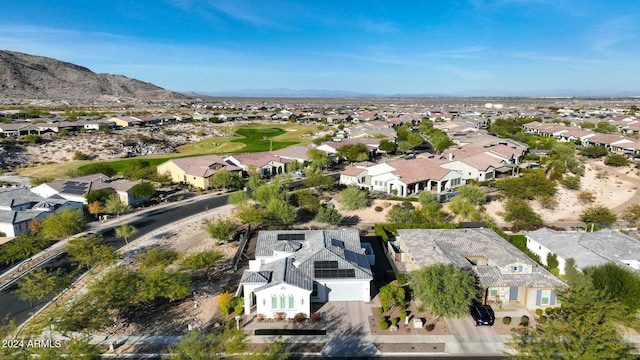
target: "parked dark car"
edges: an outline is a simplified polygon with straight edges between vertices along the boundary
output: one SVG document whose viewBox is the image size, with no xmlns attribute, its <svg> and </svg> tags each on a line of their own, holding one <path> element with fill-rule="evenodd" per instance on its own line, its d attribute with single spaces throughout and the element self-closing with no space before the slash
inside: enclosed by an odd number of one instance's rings
<svg viewBox="0 0 640 360">
<path fill-rule="evenodd" d="M 473 305 L 470 310 L 476 326 L 493 326 L 495 319 L 495 315 L 493 310 L 490 305 Z"/>
</svg>

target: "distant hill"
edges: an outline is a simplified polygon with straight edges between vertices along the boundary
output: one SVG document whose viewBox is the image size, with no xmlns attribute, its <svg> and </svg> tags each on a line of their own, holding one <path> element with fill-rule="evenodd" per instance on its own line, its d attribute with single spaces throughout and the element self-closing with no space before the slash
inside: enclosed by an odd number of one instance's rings
<svg viewBox="0 0 640 360">
<path fill-rule="evenodd" d="M 157 86 L 153 84 L 119 75 L 107 74 L 97 74 L 84 67 L 50 58 L 9 51 L 0 50 L 0 98 L 9 99 L 30 99 L 99 100 L 114 100 L 120 98 L 132 98 L 142 100 L 156 100 L 185 99 L 187 96 Z"/>
</svg>

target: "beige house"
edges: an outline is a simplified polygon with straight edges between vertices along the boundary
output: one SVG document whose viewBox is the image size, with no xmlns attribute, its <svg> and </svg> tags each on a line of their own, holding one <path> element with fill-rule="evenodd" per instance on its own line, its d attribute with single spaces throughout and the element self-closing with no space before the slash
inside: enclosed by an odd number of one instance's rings
<svg viewBox="0 0 640 360">
<path fill-rule="evenodd" d="M 198 188 L 205 189 L 211 187 L 211 181 L 216 172 L 221 171 L 242 171 L 239 167 L 228 163 L 218 155 L 207 155 L 196 157 L 171 159 L 157 166 L 157 172 L 161 175 L 166 175 L 170 177 L 172 182 L 188 184 Z"/>
<path fill-rule="evenodd" d="M 556 289 L 568 286 L 493 231 L 485 228 L 474 228 L 472 229 L 399 229 L 395 241 L 388 241 L 386 252 L 396 270 L 403 272 L 410 272 L 436 263 L 453 264 L 472 273 L 478 280 L 478 284 L 481 289 L 481 301 L 486 304 L 510 304 L 517 305 L 532 310 L 560 305 L 556 298 Z"/>
</svg>

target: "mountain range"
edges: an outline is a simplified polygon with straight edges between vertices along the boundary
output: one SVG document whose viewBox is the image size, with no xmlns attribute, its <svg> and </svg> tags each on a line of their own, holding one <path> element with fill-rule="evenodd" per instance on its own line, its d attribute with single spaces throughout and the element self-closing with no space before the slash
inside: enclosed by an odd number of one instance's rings
<svg viewBox="0 0 640 360">
<path fill-rule="evenodd" d="M 5 99 L 96 100 L 116 100 L 122 98 L 126 98 L 142 100 L 154 100 L 187 99 L 185 95 L 162 88 L 150 83 L 120 75 L 106 74 L 98 74 L 84 67 L 50 58 L 9 51 L 0 50 L 0 98 Z"/>
</svg>

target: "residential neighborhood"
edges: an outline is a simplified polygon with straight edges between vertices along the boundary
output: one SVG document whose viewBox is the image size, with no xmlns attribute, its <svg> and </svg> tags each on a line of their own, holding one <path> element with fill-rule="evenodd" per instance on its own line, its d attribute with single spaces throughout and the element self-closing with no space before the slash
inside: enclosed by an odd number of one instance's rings
<svg viewBox="0 0 640 360">
<path fill-rule="evenodd" d="M 128 322 L 135 325 L 120 335 L 124 341 L 154 342 L 161 333 L 174 335 L 176 342 L 189 331 L 215 331 L 226 322 L 243 333 L 253 345 L 266 347 L 284 333 L 283 346 L 292 353 L 366 355 L 416 352 L 423 355 L 466 355 L 469 345 L 486 355 L 501 355 L 518 347 L 514 332 L 536 333 L 548 322 L 563 321 L 563 304 L 572 304 L 573 291 L 592 293 L 574 280 L 578 277 L 589 279 L 612 265 L 631 279 L 638 277 L 637 186 L 640 182 L 635 165 L 633 115 L 620 116 L 629 108 L 595 109 L 587 105 L 577 114 L 520 102 L 507 106 L 479 101 L 474 104 L 444 105 L 431 101 L 423 106 L 379 104 L 374 110 L 317 103 L 297 103 L 194 103 L 180 111 L 159 107 L 153 111 L 108 113 L 68 122 L 63 113 L 51 113 L 44 118 L 18 120 L 30 124 L 18 131 L 18 121 L 8 121 L 3 129 L 3 169 L 2 259 L 1 291 L 17 298 L 17 290 L 39 271 L 33 265 L 77 244 L 95 236 L 109 244 L 117 262 L 95 263 L 92 283 L 112 286 L 94 275 L 139 279 L 121 296 L 128 301 L 89 305 L 115 315 L 87 314 L 83 321 L 58 326 L 102 337 L 107 329 Z M 79 234 L 52 235 L 46 217 L 78 210 L 84 219 Z M 83 292 L 59 289 L 68 300 L 67 313 L 85 314 L 79 307 L 96 295 L 99 287 L 88 285 Z M 154 295 L 161 307 L 144 297 L 146 276 L 153 273 L 174 285 Z M 25 258 L 10 247 L 40 238 L 53 239 L 61 245 L 33 249 Z M 356 330 L 357 336 L 346 343 L 334 344 L 339 334 Z M 54 123 L 101 123 L 96 127 L 48 126 Z M 139 305 L 147 308 L 144 316 L 133 318 L 126 314 Z M 554 216 L 567 208 L 577 209 L 574 218 Z M 640 339 L 628 333 L 622 337 L 630 344 L 640 344 Z M 127 352 L 125 345 L 113 345 L 105 352 Z M 618 325 L 633 330 L 633 324 L 618 320 Z M 579 178 L 577 191 L 568 179 Z M 10 183 L 18 175 L 30 180 Z M 54 159 L 28 165 L 33 159 Z M 355 341 L 362 342 L 363 350 L 352 346 Z M 196 266 L 186 261 L 200 256 Z M 17 115 L 6 111 L 5 120 Z"/>
</svg>

